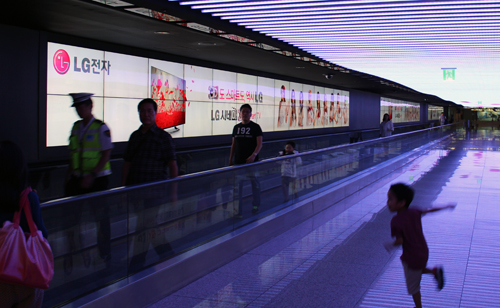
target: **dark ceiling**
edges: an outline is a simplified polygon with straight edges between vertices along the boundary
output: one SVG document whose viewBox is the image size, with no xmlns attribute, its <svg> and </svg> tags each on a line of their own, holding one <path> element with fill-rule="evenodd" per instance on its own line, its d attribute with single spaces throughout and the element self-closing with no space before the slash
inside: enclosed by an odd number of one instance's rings
<svg viewBox="0 0 500 308">
<path fill-rule="evenodd" d="M 424 102 L 444 106 L 454 106 L 453 102 L 443 100 L 435 96 L 421 93 L 394 82 L 370 75 L 338 67 L 340 70 L 324 67 L 270 51 L 254 47 L 247 44 L 219 37 L 215 34 L 198 31 L 175 23 L 156 19 L 127 11 L 122 7 L 113 7 L 92 1 L 70 0 L 40 0 L 36 1 L 9 1 L 9 9 L 4 8 L 0 14 L 2 23 L 17 26 L 116 44 L 190 58 L 194 61 L 206 61 L 216 68 L 220 64 L 240 68 L 249 73 L 265 72 L 276 78 L 284 78 L 331 87 L 361 90 L 379 94 L 386 97 L 417 102 Z M 212 17 L 168 1 L 133 0 L 128 2 L 133 4 L 137 7 L 150 9 L 165 13 L 193 22 L 252 40 L 319 61 L 323 61 L 314 56 L 283 42 Z M 159 31 L 166 31 L 168 35 L 154 34 Z"/>
</svg>

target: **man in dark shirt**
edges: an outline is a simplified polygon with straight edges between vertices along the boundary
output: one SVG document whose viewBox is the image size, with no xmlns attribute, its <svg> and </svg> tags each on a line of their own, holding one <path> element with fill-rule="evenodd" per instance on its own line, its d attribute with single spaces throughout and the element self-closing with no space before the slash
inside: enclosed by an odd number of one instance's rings
<svg viewBox="0 0 500 308">
<path fill-rule="evenodd" d="M 132 133 L 126 148 L 124 156 L 124 163 L 122 173 L 122 185 L 131 185 L 164 180 L 168 179 L 167 168 L 170 172 L 170 178 L 175 178 L 178 174 L 174 145 L 170 134 L 156 126 L 157 103 L 151 99 L 143 99 L 138 106 L 139 116 L 142 123 L 138 130 Z M 175 200 L 176 188 L 175 183 L 167 186 L 158 185 L 148 188 L 144 188 L 130 194 L 129 197 L 137 216 L 137 223 L 134 241 L 133 255 L 129 267 L 129 271 L 134 272 L 140 271 L 144 267 L 150 243 L 154 248 L 161 260 L 172 252 L 172 248 L 163 235 L 157 236 L 161 229 L 157 225 L 158 214 L 165 205 L 169 205 L 167 198 L 167 191 L 170 192 L 170 199 Z"/>
<path fill-rule="evenodd" d="M 252 109 L 249 104 L 245 104 L 240 107 L 240 113 L 241 123 L 234 126 L 232 134 L 232 142 L 229 161 L 229 165 L 234 165 L 247 164 L 258 161 L 259 157 L 258 155 L 262 147 L 263 135 L 262 131 L 259 125 L 251 121 Z M 260 204 L 260 184 L 253 171 L 248 177 L 251 182 L 253 198 L 253 207 L 252 212 L 254 213 L 258 212 Z M 242 197 L 243 181 L 240 181 L 239 186 L 239 216 L 242 217 Z"/>
<path fill-rule="evenodd" d="M 124 161 L 122 176 L 122 185 L 130 185 L 163 180 L 167 180 L 167 168 L 169 169 L 171 178 L 177 177 L 178 173 L 175 154 L 175 148 L 170 134 L 158 127 L 155 121 L 156 119 L 157 105 L 155 101 L 151 99 L 144 99 L 139 103 L 138 108 L 139 113 L 142 124 L 140 128 L 131 134 L 124 156 Z"/>
</svg>

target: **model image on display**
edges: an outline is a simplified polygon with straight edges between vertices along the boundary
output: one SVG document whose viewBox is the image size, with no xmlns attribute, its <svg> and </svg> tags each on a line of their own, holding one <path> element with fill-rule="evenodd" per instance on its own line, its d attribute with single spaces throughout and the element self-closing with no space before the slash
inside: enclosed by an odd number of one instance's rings
<svg viewBox="0 0 500 308">
<path fill-rule="evenodd" d="M 277 126 L 279 127 L 283 127 L 288 121 L 288 107 L 286 102 L 285 93 L 285 87 L 283 84 L 281 87 L 281 98 L 279 103 L 278 116 L 278 121 Z"/>
<path fill-rule="evenodd" d="M 303 116 L 304 118 L 303 109 L 303 93 L 301 90 L 300 94 L 299 105 L 300 105 L 299 109 L 298 118 L 298 125 L 299 127 L 303 127 Z"/>
<path fill-rule="evenodd" d="M 308 98 L 307 115 L 307 120 L 306 124 L 308 127 L 313 126 L 314 118 L 314 113 L 312 103 L 312 92 L 313 91 L 309 90 L 308 94 Z"/>
<path fill-rule="evenodd" d="M 329 122 L 330 124 L 334 123 L 335 116 L 334 103 L 334 93 L 331 93 L 330 107 L 329 114 Z"/>
<path fill-rule="evenodd" d="M 323 110 L 322 123 L 324 126 L 328 125 L 328 107 L 326 97 L 326 95 L 324 95 L 323 106 Z"/>
<path fill-rule="evenodd" d="M 296 105 L 295 92 L 293 88 L 291 94 L 291 98 L 290 117 L 290 127 L 295 127 L 297 123 L 295 122 L 297 121 L 296 117 Z"/>
<path fill-rule="evenodd" d="M 316 115 L 314 119 L 314 126 L 319 126 L 321 123 L 321 107 L 320 94 L 321 93 L 317 92 L 316 99 Z"/>
</svg>

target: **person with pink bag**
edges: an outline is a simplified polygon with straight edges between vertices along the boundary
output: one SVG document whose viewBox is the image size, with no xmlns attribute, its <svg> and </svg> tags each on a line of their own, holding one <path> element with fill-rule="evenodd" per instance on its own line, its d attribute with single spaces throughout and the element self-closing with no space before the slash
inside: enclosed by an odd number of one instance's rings
<svg viewBox="0 0 500 308">
<path fill-rule="evenodd" d="M 42 220 L 39 200 L 37 194 L 30 189 L 27 183 L 28 171 L 22 150 L 15 143 L 8 141 L 2 141 L 0 145 L 0 213 L 0 258 L 0 308 L 15 307 L 21 308 L 30 307 L 41 307 L 44 293 L 42 288 L 47 288 L 53 276 L 53 256 L 47 241 L 47 230 Z M 18 225 L 22 230 L 17 227 L 16 220 L 20 221 Z M 28 218 L 24 213 L 31 214 Z"/>
</svg>

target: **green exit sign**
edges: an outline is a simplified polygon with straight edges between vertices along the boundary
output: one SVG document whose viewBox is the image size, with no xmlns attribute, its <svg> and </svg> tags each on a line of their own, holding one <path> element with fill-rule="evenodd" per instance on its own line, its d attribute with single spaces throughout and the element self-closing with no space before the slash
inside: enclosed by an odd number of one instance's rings
<svg viewBox="0 0 500 308">
<path fill-rule="evenodd" d="M 442 68 L 443 74 L 443 80 L 446 81 L 451 81 L 455 80 L 455 72 L 456 68 Z"/>
</svg>

